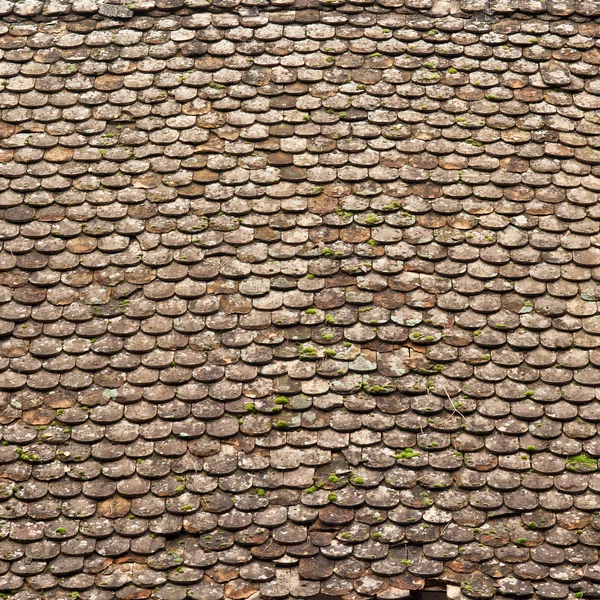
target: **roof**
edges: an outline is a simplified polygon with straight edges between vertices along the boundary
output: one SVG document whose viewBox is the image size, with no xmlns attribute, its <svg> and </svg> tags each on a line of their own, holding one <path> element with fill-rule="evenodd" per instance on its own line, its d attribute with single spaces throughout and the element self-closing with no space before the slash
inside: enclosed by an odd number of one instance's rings
<svg viewBox="0 0 600 600">
<path fill-rule="evenodd" d="M 217 600 L 305 598 L 320 594 L 394 600 L 429 585 L 447 586 L 453 600 L 506 596 L 558 600 L 600 595 L 600 477 L 599 473 L 600 295 L 600 2 L 565 0 L 132 0 L 124 3 L 95 0 L 0 0 L 0 425 L 0 592 L 18 600 L 38 598 Z"/>
</svg>

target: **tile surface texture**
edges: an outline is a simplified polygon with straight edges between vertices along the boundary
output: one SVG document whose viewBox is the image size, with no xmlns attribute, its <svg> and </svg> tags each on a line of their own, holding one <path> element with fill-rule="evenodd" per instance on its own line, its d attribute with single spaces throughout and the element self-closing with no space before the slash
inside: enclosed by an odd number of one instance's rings
<svg viewBox="0 0 600 600">
<path fill-rule="evenodd" d="M 349 599 L 399 600 L 427 584 L 448 585 L 453 600 L 501 597 L 553 600 L 600 597 L 600 493 L 600 1 L 578 0 L 0 0 L 0 594 L 15 600 L 51 599 L 280 600 L 326 594 Z"/>
</svg>

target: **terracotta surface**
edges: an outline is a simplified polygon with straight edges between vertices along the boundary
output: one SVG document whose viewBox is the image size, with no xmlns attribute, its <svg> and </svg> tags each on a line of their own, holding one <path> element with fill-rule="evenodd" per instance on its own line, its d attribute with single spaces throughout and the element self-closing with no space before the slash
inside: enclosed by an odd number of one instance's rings
<svg viewBox="0 0 600 600">
<path fill-rule="evenodd" d="M 410 590 L 449 584 L 452 599 L 502 596 L 559 600 L 600 596 L 600 436 L 600 234 L 600 2 L 567 0 L 310 0 L 72 0 L 0 0 L 0 593 L 15 599 L 82 599 L 234 600 L 341 595 L 345 600 L 406 598 Z"/>
</svg>

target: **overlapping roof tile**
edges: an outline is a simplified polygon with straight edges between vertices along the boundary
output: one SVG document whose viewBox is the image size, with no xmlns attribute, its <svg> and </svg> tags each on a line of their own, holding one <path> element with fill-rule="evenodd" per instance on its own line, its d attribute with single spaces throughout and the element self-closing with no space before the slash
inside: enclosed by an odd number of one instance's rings
<svg viewBox="0 0 600 600">
<path fill-rule="evenodd" d="M 600 595 L 600 394 L 600 112 L 600 1 L 556 0 L 0 0 L 0 593 L 16 600 L 81 598 L 85 600 L 303 598 L 317 595 L 397 600 L 429 584 L 447 585 L 452 600 L 507 597 L 561 600 Z"/>
</svg>

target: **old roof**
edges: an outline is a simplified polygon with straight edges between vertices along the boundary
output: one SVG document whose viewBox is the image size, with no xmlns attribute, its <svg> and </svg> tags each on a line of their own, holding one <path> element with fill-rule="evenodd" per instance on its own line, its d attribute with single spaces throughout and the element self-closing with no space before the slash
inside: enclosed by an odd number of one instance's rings
<svg viewBox="0 0 600 600">
<path fill-rule="evenodd" d="M 0 0 L 0 426 L 0 592 L 17 600 L 40 598 L 203 600 L 308 597 L 318 594 L 396 600 L 427 584 L 449 584 L 452 598 L 488 599 L 498 595 L 556 600 L 600 595 L 600 435 L 600 203 L 600 2 L 573 0 L 61 0 Z"/>
</svg>

